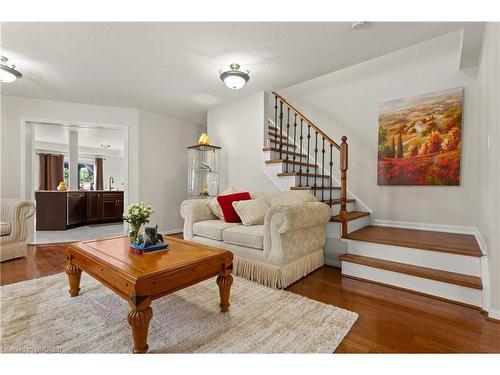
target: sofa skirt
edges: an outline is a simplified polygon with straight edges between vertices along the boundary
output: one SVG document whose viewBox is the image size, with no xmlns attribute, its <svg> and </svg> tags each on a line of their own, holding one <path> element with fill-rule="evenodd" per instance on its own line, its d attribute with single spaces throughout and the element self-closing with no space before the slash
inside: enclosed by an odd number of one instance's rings
<svg viewBox="0 0 500 375">
<path fill-rule="evenodd" d="M 233 263 L 233 273 L 236 275 L 258 283 L 264 285 L 274 288 L 285 288 L 291 284 L 324 265 L 324 258 L 323 249 L 321 248 L 297 260 L 285 265 L 278 266 L 260 262 L 235 255 Z"/>
</svg>

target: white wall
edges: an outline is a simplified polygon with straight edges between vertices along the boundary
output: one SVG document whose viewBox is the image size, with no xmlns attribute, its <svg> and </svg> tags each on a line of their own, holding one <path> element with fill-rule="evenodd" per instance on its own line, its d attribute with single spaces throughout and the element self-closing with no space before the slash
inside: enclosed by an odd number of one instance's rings
<svg viewBox="0 0 500 375">
<path fill-rule="evenodd" d="M 180 203 L 187 198 L 187 147 L 197 143 L 199 135 L 199 126 L 190 122 L 175 119 L 161 115 L 143 111 L 139 111 L 139 122 L 140 126 L 139 137 L 139 181 L 139 192 L 140 200 L 156 208 L 156 212 L 152 218 L 151 225 L 159 224 L 159 229 L 169 231 L 178 230 L 182 231 L 183 221 L 180 215 Z"/>
<path fill-rule="evenodd" d="M 344 135 L 348 136 L 349 150 L 348 188 L 372 209 L 374 218 L 386 220 L 467 226 L 476 226 L 478 215 L 476 208 L 479 188 L 479 166 L 476 149 L 477 125 L 474 117 L 475 93 L 475 78 L 458 70 L 460 51 L 459 33 L 454 33 L 377 58 L 283 89 L 278 91 L 336 141 Z M 378 107 L 381 102 L 455 87 L 465 87 L 463 105 L 461 187 L 445 187 L 377 186 L 377 147 Z"/>
<path fill-rule="evenodd" d="M 103 162 L 103 171 L 104 187 L 109 187 L 109 180 L 110 176 L 113 177 L 114 181 L 112 184 L 114 190 L 126 190 L 126 174 L 127 170 L 126 159 L 122 157 L 105 156 Z"/>
<path fill-rule="evenodd" d="M 232 184 L 239 190 L 276 191 L 277 189 L 263 173 L 263 149 L 265 114 L 265 104 L 267 100 L 267 94 L 262 92 L 210 109 L 207 114 L 207 126 L 208 134 L 214 145 L 222 146 L 221 155 L 221 189 L 223 190 Z"/>
<path fill-rule="evenodd" d="M 500 201 L 499 197 L 500 189 L 500 67 L 500 23 L 488 23 L 485 32 L 477 82 L 477 124 L 479 132 L 475 149 L 480 157 L 480 163 L 481 177 L 477 182 L 481 189 L 479 199 L 477 203 L 480 210 L 478 225 L 486 243 L 488 251 L 488 258 L 490 274 L 491 302 L 490 315 L 500 320 Z M 490 146 L 488 150 L 487 143 L 488 134 L 490 138 Z"/>
</svg>

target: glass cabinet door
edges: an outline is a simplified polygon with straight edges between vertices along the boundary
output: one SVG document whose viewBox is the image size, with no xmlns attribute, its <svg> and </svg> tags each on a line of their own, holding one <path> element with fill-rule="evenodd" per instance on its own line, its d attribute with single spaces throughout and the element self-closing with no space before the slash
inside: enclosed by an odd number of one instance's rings
<svg viewBox="0 0 500 375">
<path fill-rule="evenodd" d="M 217 196 L 219 193 L 219 171 L 220 147 L 208 145 L 197 145 L 195 146 L 188 147 L 188 198 L 205 198 Z"/>
</svg>

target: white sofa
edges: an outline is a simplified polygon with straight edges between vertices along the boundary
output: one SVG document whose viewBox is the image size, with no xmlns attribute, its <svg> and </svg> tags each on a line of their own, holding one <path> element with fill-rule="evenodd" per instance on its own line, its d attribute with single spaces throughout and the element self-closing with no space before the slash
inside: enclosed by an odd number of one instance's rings
<svg viewBox="0 0 500 375">
<path fill-rule="evenodd" d="M 234 256 L 233 270 L 234 274 L 274 288 L 284 288 L 318 268 L 324 264 L 325 224 L 331 219 L 331 211 L 328 205 L 319 202 L 311 193 L 299 191 L 290 191 L 275 193 L 265 193 L 251 192 L 252 198 L 265 198 L 270 205 L 262 225 L 245 226 L 238 223 L 227 223 L 217 218 L 208 207 L 207 200 L 197 199 L 183 201 L 181 208 L 181 214 L 184 220 L 184 239 L 230 250 Z"/>
<path fill-rule="evenodd" d="M 15 258 L 21 257 L 27 255 L 27 246 L 26 242 L 28 231 L 26 221 L 35 214 L 35 204 L 30 201 L 15 199 L 1 199 L 0 204 L 0 260 L 1 262 Z"/>
</svg>

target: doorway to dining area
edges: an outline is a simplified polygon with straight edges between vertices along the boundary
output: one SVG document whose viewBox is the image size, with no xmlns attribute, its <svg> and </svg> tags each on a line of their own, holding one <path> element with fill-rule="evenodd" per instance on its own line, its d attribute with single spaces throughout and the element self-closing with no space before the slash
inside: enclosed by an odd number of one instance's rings
<svg viewBox="0 0 500 375">
<path fill-rule="evenodd" d="M 116 126 L 63 124 L 55 122 L 33 122 L 25 123 L 29 130 L 26 137 L 31 137 L 31 181 L 29 194 L 36 202 L 37 208 L 34 223 L 35 230 L 31 243 L 38 244 L 80 241 L 122 235 L 126 231 L 122 219 L 123 209 L 126 201 L 128 168 L 127 147 L 127 132 L 125 128 Z"/>
</svg>

